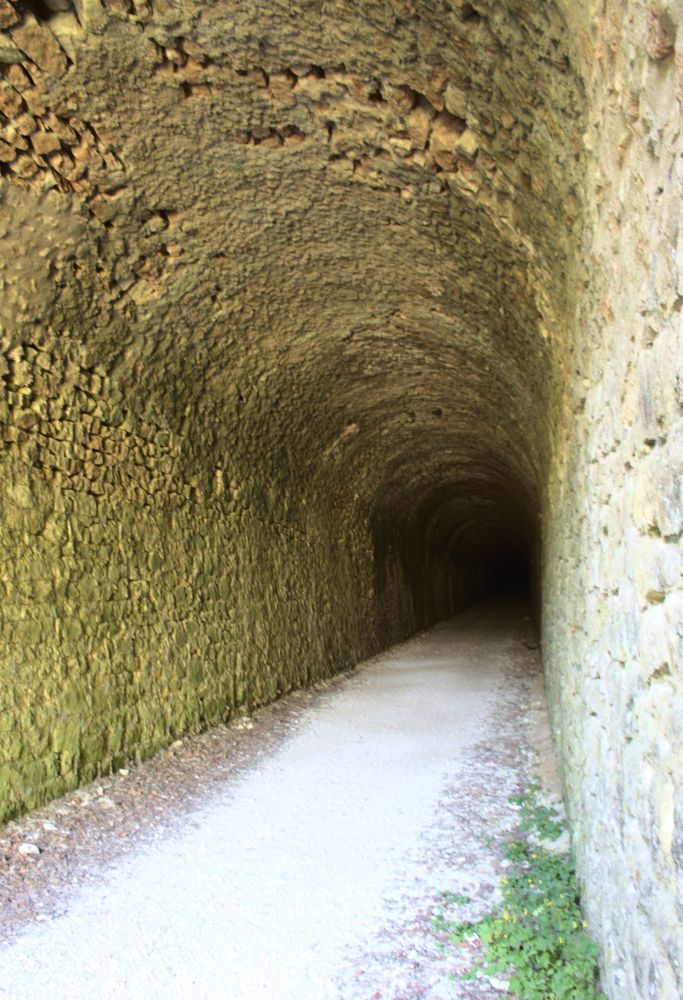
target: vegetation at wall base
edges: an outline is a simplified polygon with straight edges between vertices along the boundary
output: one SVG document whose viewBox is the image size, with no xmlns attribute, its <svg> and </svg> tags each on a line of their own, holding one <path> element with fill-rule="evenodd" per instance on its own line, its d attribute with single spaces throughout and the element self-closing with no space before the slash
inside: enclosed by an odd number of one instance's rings
<svg viewBox="0 0 683 1000">
<path fill-rule="evenodd" d="M 462 978 L 473 979 L 478 975 L 505 977 L 509 982 L 509 991 L 524 1000 L 607 1000 L 596 987 L 598 947 L 587 934 L 580 907 L 580 896 L 572 855 L 543 845 L 543 841 L 557 840 L 564 828 L 556 812 L 539 802 L 539 784 L 533 782 L 524 796 L 511 800 L 520 806 L 522 839 L 505 844 L 505 856 L 512 864 L 510 872 L 502 881 L 503 898 L 499 906 L 479 920 L 454 919 L 444 911 L 457 907 L 459 912 L 470 903 L 467 897 L 443 893 L 443 908 L 435 917 L 434 928 L 454 943 L 478 935 L 484 949 L 483 959 Z"/>
</svg>

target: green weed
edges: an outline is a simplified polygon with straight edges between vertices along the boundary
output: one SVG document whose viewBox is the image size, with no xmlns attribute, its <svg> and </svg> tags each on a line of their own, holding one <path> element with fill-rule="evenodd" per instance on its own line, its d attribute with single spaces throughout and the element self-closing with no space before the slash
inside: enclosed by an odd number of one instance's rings
<svg viewBox="0 0 683 1000">
<path fill-rule="evenodd" d="M 564 826 L 556 811 L 544 805 L 537 800 L 541 788 L 539 780 L 533 780 L 525 794 L 517 797 L 513 797 L 510 801 L 519 806 L 521 817 L 520 830 L 534 835 L 538 838 L 552 841 L 558 839 L 563 831 Z"/>
<path fill-rule="evenodd" d="M 471 902 L 471 897 L 461 894 L 455 894 L 445 890 L 441 895 L 445 905 L 463 905 Z"/>
<path fill-rule="evenodd" d="M 553 840 L 562 833 L 563 825 L 556 813 L 538 802 L 539 784 L 534 782 L 525 795 L 513 801 L 520 806 L 522 832 L 527 834 L 526 839 L 511 841 L 505 847 L 505 855 L 512 863 L 509 875 L 502 880 L 503 899 L 499 906 L 479 921 L 450 920 L 440 911 L 434 921 L 435 930 L 447 933 L 449 940 L 455 942 L 476 933 L 484 945 L 484 959 L 465 976 L 472 979 L 478 973 L 509 977 L 510 991 L 524 1000 L 606 1000 L 596 988 L 598 947 L 587 935 L 580 907 L 580 899 L 573 858 L 568 854 L 555 852 L 534 844 L 534 840 Z M 443 893 L 444 903 L 464 903 L 466 898 Z"/>
</svg>

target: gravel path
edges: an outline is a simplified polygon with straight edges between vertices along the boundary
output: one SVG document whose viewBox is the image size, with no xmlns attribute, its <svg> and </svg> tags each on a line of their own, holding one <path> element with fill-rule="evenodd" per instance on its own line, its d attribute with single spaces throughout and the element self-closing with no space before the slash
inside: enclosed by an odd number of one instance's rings
<svg viewBox="0 0 683 1000">
<path fill-rule="evenodd" d="M 7 1000 L 363 1000 L 439 1000 L 506 996 L 502 984 L 462 983 L 447 978 L 472 959 L 469 946 L 442 951 L 430 924 L 444 890 L 469 895 L 483 913 L 495 898 L 495 885 L 505 866 L 494 839 L 513 830 L 517 814 L 507 800 L 526 779 L 531 693 L 539 671 L 529 622 L 521 605 L 490 601 L 361 665 L 357 670 L 317 690 L 293 695 L 247 719 L 186 741 L 140 766 L 89 787 L 0 830 L 0 997 Z"/>
</svg>

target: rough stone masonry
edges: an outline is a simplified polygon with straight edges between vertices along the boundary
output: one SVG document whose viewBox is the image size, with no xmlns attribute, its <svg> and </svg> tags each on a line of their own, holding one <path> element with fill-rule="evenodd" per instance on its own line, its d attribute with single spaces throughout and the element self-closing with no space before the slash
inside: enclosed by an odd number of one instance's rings
<svg viewBox="0 0 683 1000">
<path fill-rule="evenodd" d="M 611 998 L 673 998 L 682 994 L 683 852 L 681 642 L 682 181 L 682 0 L 313 0 L 258 2 L 179 0 L 0 0 L 0 815 L 11 817 L 129 760 L 339 670 L 480 597 L 524 557 L 531 559 L 548 691 L 590 925 L 602 944 L 605 986 Z"/>
</svg>

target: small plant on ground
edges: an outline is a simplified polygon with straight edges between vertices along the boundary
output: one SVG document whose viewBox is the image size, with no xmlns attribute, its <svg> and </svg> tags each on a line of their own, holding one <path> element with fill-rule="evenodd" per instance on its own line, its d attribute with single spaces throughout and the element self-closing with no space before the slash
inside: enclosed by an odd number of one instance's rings
<svg viewBox="0 0 683 1000">
<path fill-rule="evenodd" d="M 465 976 L 472 979 L 478 973 L 509 978 L 509 990 L 524 1000 L 606 1000 L 596 988 L 598 947 L 586 933 L 580 907 L 580 898 L 573 859 L 570 854 L 549 849 L 539 841 L 557 840 L 564 828 L 556 812 L 538 801 L 539 784 L 534 781 L 525 795 L 513 800 L 520 807 L 522 840 L 514 840 L 505 845 L 505 856 L 512 864 L 509 875 L 502 880 L 503 899 L 500 905 L 480 920 L 449 920 L 442 911 L 434 919 L 434 930 L 447 933 L 450 941 L 455 942 L 477 935 L 484 946 L 484 958 Z M 466 903 L 468 898 L 444 892 L 444 906 Z"/>
<path fill-rule="evenodd" d="M 556 810 L 540 802 L 538 797 L 541 790 L 540 781 L 533 779 L 525 794 L 511 798 L 511 802 L 519 807 L 521 816 L 520 829 L 522 833 L 527 833 L 539 839 L 553 841 L 558 839 L 564 830 L 564 825 Z"/>
</svg>

